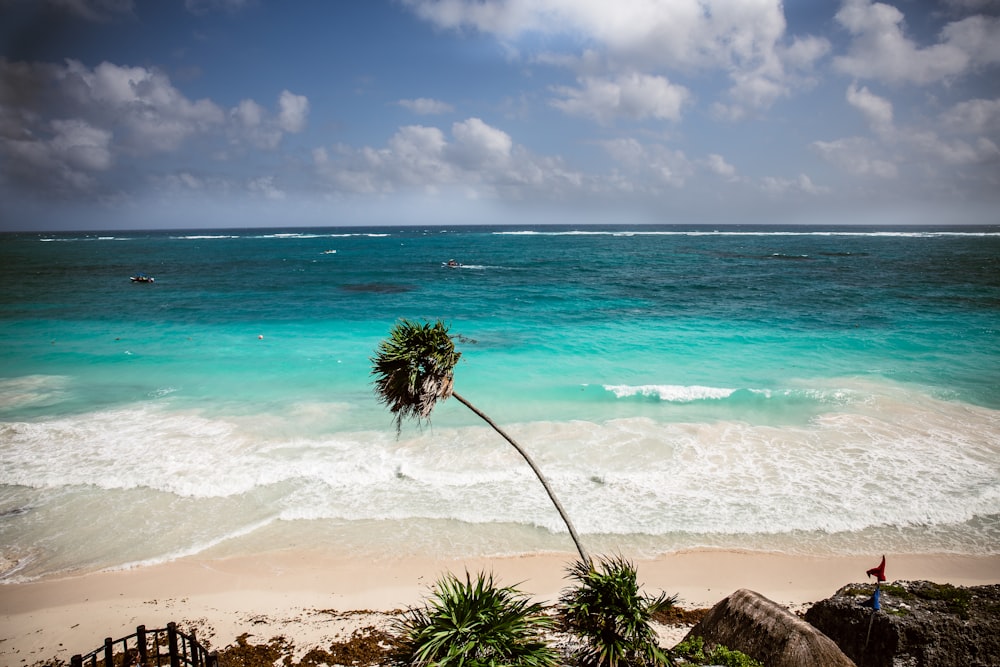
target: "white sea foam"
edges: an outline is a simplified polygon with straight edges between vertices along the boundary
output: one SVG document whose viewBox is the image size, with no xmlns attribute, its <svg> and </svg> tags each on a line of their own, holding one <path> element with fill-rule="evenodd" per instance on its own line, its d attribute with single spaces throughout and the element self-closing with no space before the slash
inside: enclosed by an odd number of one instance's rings
<svg viewBox="0 0 1000 667">
<path fill-rule="evenodd" d="M 622 385 L 604 385 L 605 389 L 613 393 L 619 398 L 635 396 L 655 396 L 664 401 L 681 402 L 687 402 L 708 399 L 717 399 L 729 397 L 734 393 L 735 389 L 698 386 L 654 385 L 642 385 L 638 386 Z"/>
<path fill-rule="evenodd" d="M 77 242 L 100 241 L 129 241 L 134 240 L 134 237 L 124 236 L 99 236 L 83 235 L 85 236 L 61 237 L 41 237 L 38 241 L 45 242 Z"/>
<path fill-rule="evenodd" d="M 539 422 L 509 425 L 508 430 L 533 453 L 585 535 L 779 535 L 797 531 L 830 534 L 888 528 L 955 525 L 1000 514 L 1000 416 L 994 411 L 907 394 L 889 394 L 851 405 L 852 411 L 830 411 L 804 426 L 780 427 L 725 420 L 712 423 L 666 423 L 635 417 L 605 421 Z M 232 509 L 265 507 L 275 516 L 237 522 L 241 526 L 274 520 L 419 521 L 453 520 L 464 523 L 533 526 L 558 534 L 564 529 L 524 462 L 488 428 L 438 426 L 397 440 L 386 432 L 350 431 L 281 437 L 281 414 L 226 419 L 149 407 L 110 411 L 43 422 L 4 424 L 1 483 L 46 492 L 87 493 L 90 510 L 121 501 L 117 493 L 151 493 L 180 498 L 192 509 L 232 503 Z M 185 553 L 228 538 L 232 527 L 222 535 L 200 535 L 197 545 L 175 546 L 170 553 Z"/>
</svg>

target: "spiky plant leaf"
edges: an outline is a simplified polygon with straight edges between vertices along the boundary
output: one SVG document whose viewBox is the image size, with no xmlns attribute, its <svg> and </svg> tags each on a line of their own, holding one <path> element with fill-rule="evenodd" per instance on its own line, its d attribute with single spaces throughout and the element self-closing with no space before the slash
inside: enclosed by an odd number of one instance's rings
<svg viewBox="0 0 1000 667">
<path fill-rule="evenodd" d="M 558 662 L 556 652 L 543 641 L 541 633 L 552 626 L 554 619 L 543 614 L 543 606 L 532 602 L 513 587 L 496 587 L 492 575 L 479 574 L 474 582 L 467 571 L 464 582 L 450 573 L 439 580 L 424 608 L 411 608 L 399 619 L 396 629 L 402 637 L 402 661 L 416 667 L 432 666 L 437 667 L 491 667 L 505 665 L 516 667 L 555 667 Z"/>
<path fill-rule="evenodd" d="M 575 581 L 576 585 L 564 591 L 560 596 L 559 609 L 568 628 L 584 640 L 579 657 L 582 664 L 594 667 L 617 667 L 621 665 L 651 665 L 669 664 L 670 658 L 657 646 L 657 635 L 649 623 L 654 613 L 670 608 L 676 601 L 676 596 L 669 597 L 662 593 L 655 597 L 640 593 L 635 566 L 621 556 L 597 561 L 583 560 L 575 562 L 568 570 L 567 578 Z"/>
</svg>

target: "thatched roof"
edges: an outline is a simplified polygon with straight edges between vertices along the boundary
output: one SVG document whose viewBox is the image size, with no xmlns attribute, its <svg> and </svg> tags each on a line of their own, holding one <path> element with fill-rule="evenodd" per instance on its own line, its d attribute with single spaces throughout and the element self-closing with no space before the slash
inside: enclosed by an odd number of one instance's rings
<svg viewBox="0 0 1000 667">
<path fill-rule="evenodd" d="M 753 591 L 741 589 L 716 604 L 702 620 L 692 628 L 687 637 L 698 636 L 703 638 L 707 646 L 723 645 L 731 649 L 738 650 L 760 661 L 769 667 L 856 667 L 854 662 L 843 653 L 834 642 L 811 625 L 785 608 Z"/>
</svg>

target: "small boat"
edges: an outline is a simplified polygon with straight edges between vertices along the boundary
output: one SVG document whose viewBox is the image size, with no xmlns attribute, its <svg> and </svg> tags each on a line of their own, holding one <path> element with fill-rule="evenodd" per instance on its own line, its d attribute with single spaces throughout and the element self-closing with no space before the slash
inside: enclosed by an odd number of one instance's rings
<svg viewBox="0 0 1000 667">
<path fill-rule="evenodd" d="M 139 273 L 130 277 L 131 282 L 146 283 L 152 283 L 156 281 L 153 277 L 143 273 Z"/>
<path fill-rule="evenodd" d="M 448 262 L 443 262 L 441 265 L 450 268 L 458 268 L 462 267 L 462 264 L 451 258 Z"/>
</svg>

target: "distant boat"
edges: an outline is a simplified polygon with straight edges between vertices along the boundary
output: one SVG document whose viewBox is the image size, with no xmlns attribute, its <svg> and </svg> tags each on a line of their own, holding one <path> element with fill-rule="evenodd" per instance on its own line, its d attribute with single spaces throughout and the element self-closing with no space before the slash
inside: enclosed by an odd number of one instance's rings
<svg viewBox="0 0 1000 667">
<path fill-rule="evenodd" d="M 131 276 L 130 279 L 132 282 L 143 283 L 151 283 L 156 282 L 154 278 L 144 273 L 138 273 L 138 274 Z"/>
<path fill-rule="evenodd" d="M 459 268 L 463 265 L 452 258 L 447 262 L 443 262 L 441 265 L 450 268 Z"/>
</svg>

